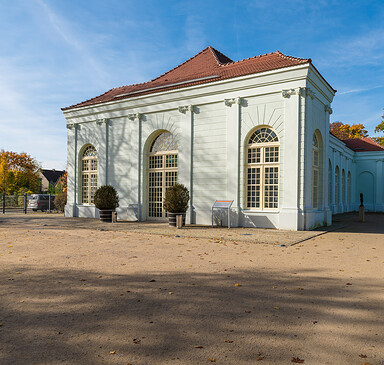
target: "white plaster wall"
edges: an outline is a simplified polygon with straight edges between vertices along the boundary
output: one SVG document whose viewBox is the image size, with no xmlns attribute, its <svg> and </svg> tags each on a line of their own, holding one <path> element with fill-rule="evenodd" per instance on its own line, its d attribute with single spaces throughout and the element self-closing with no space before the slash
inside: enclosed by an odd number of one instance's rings
<svg viewBox="0 0 384 365">
<path fill-rule="evenodd" d="M 211 220 L 211 208 L 215 200 L 225 200 L 227 193 L 226 167 L 227 165 L 227 145 L 226 112 L 224 103 L 223 101 L 212 104 L 204 105 L 197 107 L 194 115 L 193 140 L 193 203 L 196 214 L 195 217 L 197 224 L 209 223 Z M 225 217 L 222 224 L 227 224 Z"/>
</svg>

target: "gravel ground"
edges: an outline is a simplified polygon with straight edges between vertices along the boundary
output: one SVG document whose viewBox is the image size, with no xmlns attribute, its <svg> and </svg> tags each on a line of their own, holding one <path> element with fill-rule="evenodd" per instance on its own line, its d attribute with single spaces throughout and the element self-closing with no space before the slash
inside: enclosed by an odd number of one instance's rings
<svg viewBox="0 0 384 365">
<path fill-rule="evenodd" d="M 384 364 L 384 215 L 367 215 L 367 223 L 359 223 L 354 215 L 337 217 L 337 224 L 332 232 L 288 232 L 272 230 L 193 227 L 180 230 L 170 229 L 163 224 L 121 223 L 105 225 L 95 220 L 69 219 L 56 215 L 0 215 L 0 364 L 178 364 L 289 364 L 303 360 L 305 364 Z M 304 239 L 308 240 L 288 246 Z"/>
</svg>

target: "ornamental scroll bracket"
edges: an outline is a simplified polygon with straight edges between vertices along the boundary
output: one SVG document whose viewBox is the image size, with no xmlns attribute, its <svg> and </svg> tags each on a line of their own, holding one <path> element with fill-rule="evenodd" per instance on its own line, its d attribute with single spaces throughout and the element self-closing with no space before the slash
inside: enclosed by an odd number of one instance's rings
<svg viewBox="0 0 384 365">
<path fill-rule="evenodd" d="M 133 121 L 134 120 L 137 118 L 138 120 L 142 119 L 142 117 L 143 115 L 139 113 L 134 113 L 132 114 L 128 114 L 128 118 Z"/>
<path fill-rule="evenodd" d="M 179 112 L 184 114 L 188 111 L 192 113 L 193 111 L 194 113 L 194 106 L 192 105 L 187 105 L 185 106 L 179 106 L 178 109 Z"/>
<path fill-rule="evenodd" d="M 331 115 L 333 112 L 332 108 L 328 105 L 325 105 L 324 108 L 325 112 L 327 112 Z"/>
<path fill-rule="evenodd" d="M 292 88 L 293 89 L 286 89 L 282 90 L 282 97 L 286 98 L 290 98 L 291 95 L 293 95 L 297 94 L 297 91 L 296 90 Z"/>
<path fill-rule="evenodd" d="M 241 105 L 242 103 L 242 98 L 238 97 L 236 98 L 234 98 L 224 99 L 224 104 L 229 107 L 233 105 L 234 104 L 236 104 Z"/>
<path fill-rule="evenodd" d="M 97 125 L 103 125 L 101 124 L 109 125 L 109 120 L 107 119 L 97 119 L 96 122 Z"/>
<path fill-rule="evenodd" d="M 67 129 L 73 129 L 77 130 L 76 129 L 78 130 L 80 126 L 78 124 L 74 123 L 69 123 L 71 124 L 67 124 Z"/>
</svg>

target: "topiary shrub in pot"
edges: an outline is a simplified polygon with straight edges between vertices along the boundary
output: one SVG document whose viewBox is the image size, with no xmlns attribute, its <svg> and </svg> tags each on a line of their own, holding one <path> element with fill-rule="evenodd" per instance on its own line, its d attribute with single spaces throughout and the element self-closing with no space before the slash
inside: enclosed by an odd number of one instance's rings
<svg viewBox="0 0 384 365">
<path fill-rule="evenodd" d="M 188 189 L 184 185 L 176 183 L 176 184 L 168 188 L 167 188 L 163 204 L 164 209 L 168 212 L 169 224 L 171 226 L 176 226 L 176 215 L 183 215 L 183 227 L 185 224 L 185 214 L 188 208 L 188 203 L 190 198 Z"/>
<path fill-rule="evenodd" d="M 119 205 L 119 198 L 116 190 L 113 186 L 109 185 L 105 185 L 98 188 L 95 193 L 94 198 L 94 202 L 95 206 L 99 209 L 100 220 L 104 222 L 112 222 L 112 213 Z"/>
</svg>

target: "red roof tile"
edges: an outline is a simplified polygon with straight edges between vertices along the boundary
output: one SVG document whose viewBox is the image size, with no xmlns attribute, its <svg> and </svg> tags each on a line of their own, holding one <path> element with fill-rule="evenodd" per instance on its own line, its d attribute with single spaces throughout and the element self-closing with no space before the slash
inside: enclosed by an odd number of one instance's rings
<svg viewBox="0 0 384 365">
<path fill-rule="evenodd" d="M 356 152 L 377 151 L 384 151 L 384 147 L 377 143 L 375 141 L 368 137 L 364 138 L 348 139 L 342 140 L 346 145 L 347 147 Z"/>
<path fill-rule="evenodd" d="M 212 47 L 209 46 L 185 62 L 160 76 L 148 82 L 144 83 L 120 87 L 112 89 L 101 95 L 83 102 L 61 109 L 65 110 L 117 100 L 139 95 L 143 95 L 165 90 L 169 90 L 227 79 L 246 75 L 268 71 L 302 64 L 311 63 L 311 59 L 304 59 L 288 56 L 283 54 L 279 51 L 250 58 L 235 62 Z"/>
</svg>

